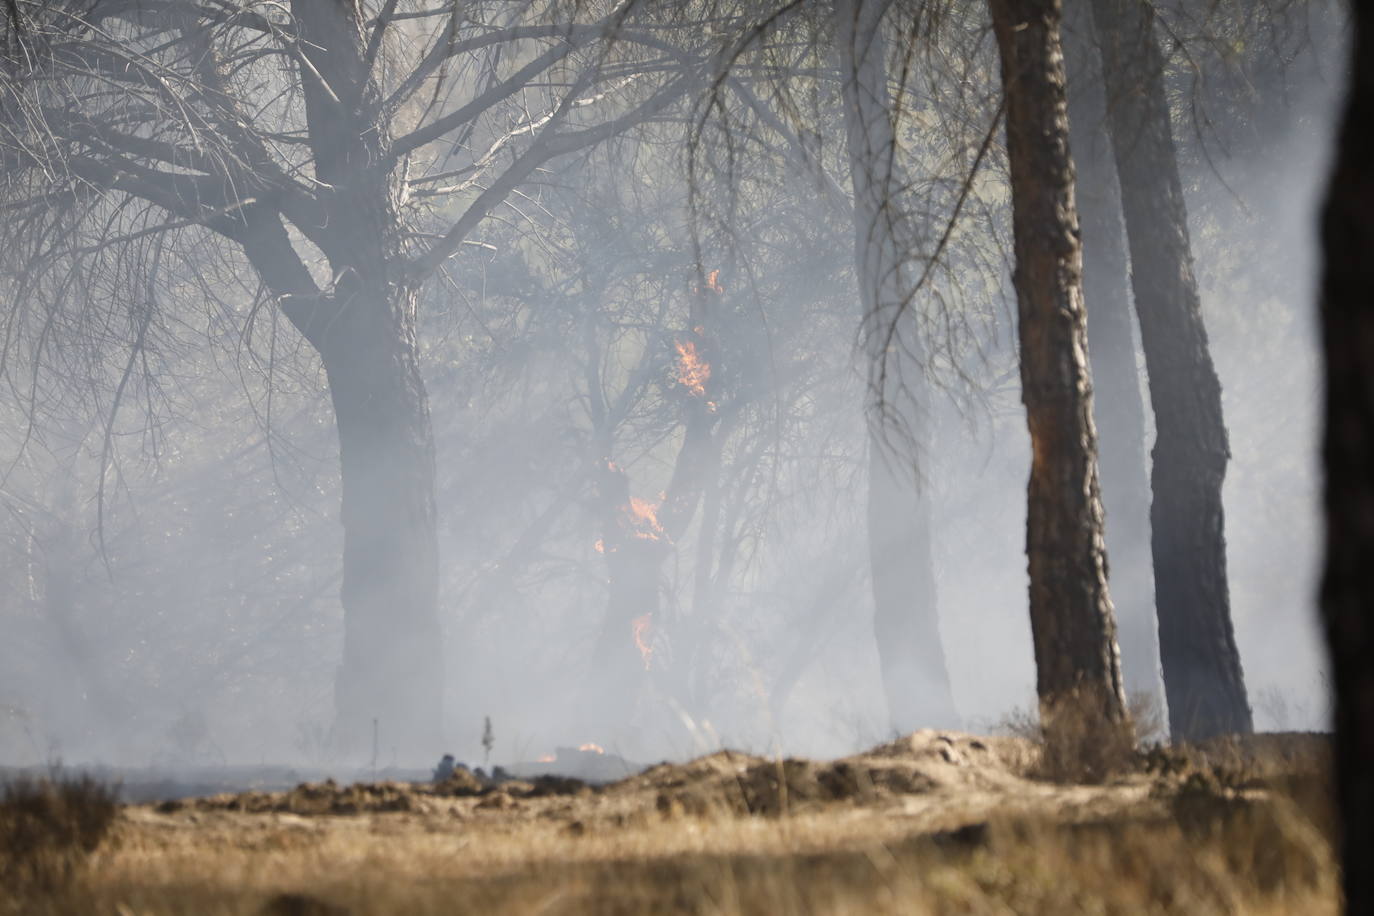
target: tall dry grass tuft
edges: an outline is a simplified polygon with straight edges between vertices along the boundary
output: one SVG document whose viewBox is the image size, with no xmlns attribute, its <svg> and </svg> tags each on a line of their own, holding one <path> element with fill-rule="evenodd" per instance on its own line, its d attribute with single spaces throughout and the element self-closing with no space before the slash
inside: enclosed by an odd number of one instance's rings
<svg viewBox="0 0 1374 916">
<path fill-rule="evenodd" d="M 1053 709 L 1041 708 L 1039 715 L 1022 710 L 1015 710 L 994 726 L 994 731 L 1031 741 L 1036 749 L 1034 761 L 1025 775 L 1034 779 L 1063 784 L 1097 785 L 1136 769 L 1139 761 L 1133 715 L 1129 714 L 1125 722 L 1104 722 L 1097 705 L 1075 693 L 1055 704 Z M 1147 702 L 1142 699 L 1136 701 L 1149 726 L 1152 714 Z"/>
<path fill-rule="evenodd" d="M 66 884 L 107 834 L 118 812 L 116 790 L 84 775 L 76 778 L 20 779 L 7 784 L 0 795 L 0 887 L 16 896 L 52 891 Z"/>
</svg>

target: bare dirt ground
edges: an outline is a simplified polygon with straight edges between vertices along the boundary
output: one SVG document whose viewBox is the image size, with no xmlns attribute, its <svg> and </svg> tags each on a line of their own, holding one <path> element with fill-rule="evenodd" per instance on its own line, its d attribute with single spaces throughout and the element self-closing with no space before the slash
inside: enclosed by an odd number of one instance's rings
<svg viewBox="0 0 1374 916">
<path fill-rule="evenodd" d="M 32 913 L 167 914 L 528 914 L 1095 913 L 1337 913 L 1339 900 L 1326 783 L 1326 739 L 1317 735 L 1264 736 L 1185 752 L 1145 753 L 1131 772 L 1099 786 L 1055 784 L 1035 778 L 1036 746 L 1026 739 L 922 732 L 837 762 L 771 760 L 724 751 L 686 764 L 658 766 L 604 787 L 549 776 L 492 784 L 462 772 L 441 785 L 315 783 L 281 793 L 252 792 L 123 807 L 105 839 L 80 865 L 46 887 L 0 891 L 0 911 Z"/>
</svg>

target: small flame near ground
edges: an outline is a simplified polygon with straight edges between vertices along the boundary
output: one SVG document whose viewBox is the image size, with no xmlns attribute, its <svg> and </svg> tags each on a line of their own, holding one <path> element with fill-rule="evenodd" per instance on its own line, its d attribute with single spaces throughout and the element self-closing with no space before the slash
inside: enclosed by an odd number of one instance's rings
<svg viewBox="0 0 1374 916">
<path fill-rule="evenodd" d="M 603 747 L 593 742 L 584 742 L 576 749 L 583 753 L 590 753 L 598 755 L 604 755 L 605 751 Z M 557 753 L 546 753 L 541 755 L 537 758 L 537 762 L 545 764 L 555 763 L 557 760 Z"/>
<path fill-rule="evenodd" d="M 694 396 L 704 396 L 706 384 L 711 376 L 711 365 L 703 360 L 697 352 L 696 345 L 694 341 L 678 341 L 674 343 L 678 354 L 678 382 Z"/>
<path fill-rule="evenodd" d="M 632 631 L 635 644 L 641 655 L 645 670 L 650 670 L 653 648 L 648 642 L 649 629 L 652 619 L 652 613 L 646 613 L 632 620 Z"/>
</svg>

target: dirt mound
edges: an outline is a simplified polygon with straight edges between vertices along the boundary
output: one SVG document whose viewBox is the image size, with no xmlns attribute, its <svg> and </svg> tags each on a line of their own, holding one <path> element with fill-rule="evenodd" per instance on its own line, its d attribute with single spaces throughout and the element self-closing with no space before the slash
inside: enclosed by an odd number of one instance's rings
<svg viewBox="0 0 1374 916">
<path fill-rule="evenodd" d="M 501 797 L 483 807 L 499 807 L 512 799 L 533 799 L 591 794 L 593 790 L 581 780 L 556 776 L 540 776 L 530 780 L 482 777 L 459 767 L 446 780 L 436 783 L 375 782 L 340 786 L 332 779 L 317 783 L 303 783 L 286 792 L 259 792 L 224 793 L 195 800 L 170 800 L 156 806 L 158 813 L 171 814 L 184 809 L 246 813 L 286 813 L 305 816 L 395 812 L 429 813 L 440 799 L 480 798 L 485 802 Z"/>
<path fill-rule="evenodd" d="M 942 784 L 953 783 L 962 784 L 984 782 L 999 785 L 1018 779 L 1030 771 L 1036 762 L 1038 751 L 1035 742 L 1024 738 L 1003 736 L 977 736 L 961 733 L 925 729 L 882 745 L 860 755 L 855 759 L 899 759 L 940 775 Z"/>
<path fill-rule="evenodd" d="M 156 809 L 167 814 L 183 809 L 304 815 L 340 815 L 393 812 L 464 817 L 509 811 L 524 817 L 619 825 L 680 816 L 713 817 L 775 816 L 815 811 L 832 806 L 911 809 L 922 796 L 947 809 L 956 799 L 963 808 L 999 797 L 1038 799 L 1046 804 L 1073 803 L 1087 815 L 1098 802 L 1095 792 L 1066 786 L 1061 790 L 1034 777 L 1037 746 L 1025 738 L 976 736 L 926 729 L 840 760 L 772 759 L 725 750 L 682 763 L 663 763 L 615 783 L 599 785 L 551 773 L 518 779 L 498 768 L 492 775 L 459 767 L 440 783 L 375 782 L 341 786 L 331 780 L 301 784 L 288 791 L 221 794 L 194 801 L 165 803 Z M 1193 773 L 1206 772 L 1226 787 L 1241 789 L 1277 789 L 1294 796 L 1307 787 L 1292 774 L 1323 761 L 1325 744 L 1319 736 L 1306 741 L 1287 736 L 1267 741 L 1243 740 L 1204 749 L 1142 754 L 1138 772 L 1121 777 L 1162 800 Z M 1284 776 L 1268 780 L 1262 777 L 1271 770 Z"/>
<path fill-rule="evenodd" d="M 159 811 L 172 812 L 186 805 L 202 810 L 218 810 L 247 813 L 289 813 L 299 815 L 345 815 L 369 812 L 400 812 L 417 810 L 415 788 L 407 784 L 394 782 L 356 783 L 342 788 L 331 779 L 321 783 L 304 783 L 285 793 L 250 792 L 216 795 L 186 803 L 168 802 L 157 807 Z"/>
<path fill-rule="evenodd" d="M 605 792 L 612 797 L 651 792 L 660 813 L 704 816 L 709 814 L 774 815 L 836 803 L 870 805 L 893 801 L 899 797 L 933 792 L 944 787 L 1004 787 L 1020 781 L 1019 770 L 1034 752 L 1027 741 L 1010 738 L 977 738 L 956 733 L 922 731 L 855 756 L 825 763 L 795 758 L 773 760 L 724 750 L 683 764 L 659 764 L 637 776 L 606 787 Z"/>
<path fill-rule="evenodd" d="M 739 793 L 731 793 L 726 786 L 725 798 L 733 802 L 737 813 L 748 814 L 779 815 L 801 807 L 810 807 L 829 802 L 852 802 L 862 804 L 873 804 L 891 796 L 929 792 L 937 787 L 936 781 L 916 767 L 903 762 L 887 764 L 851 759 L 822 764 L 800 758 L 750 766 L 738 781 Z"/>
</svg>

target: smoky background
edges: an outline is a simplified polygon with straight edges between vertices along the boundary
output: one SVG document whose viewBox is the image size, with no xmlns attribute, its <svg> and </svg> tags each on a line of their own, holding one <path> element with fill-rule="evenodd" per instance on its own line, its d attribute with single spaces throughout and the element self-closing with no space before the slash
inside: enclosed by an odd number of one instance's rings
<svg viewBox="0 0 1374 916">
<path fill-rule="evenodd" d="M 831 193 L 842 117 L 834 88 L 818 78 L 766 100 L 787 115 L 810 162 L 778 152 L 758 111 L 693 109 L 689 118 L 647 126 L 544 168 L 422 293 L 420 339 L 436 444 L 446 714 L 433 751 L 479 761 L 484 719 L 494 724 L 496 761 L 519 761 L 590 741 L 638 762 L 684 757 L 721 748 L 834 757 L 891 736 L 877 665 L 863 508 L 871 370 L 862 348 L 849 219 Z M 80 354 L 39 373 L 6 366 L 1 495 L 0 762 L 185 766 L 270 762 L 345 767 L 366 763 L 334 746 L 334 676 L 342 650 L 338 446 L 319 360 L 230 264 L 209 265 L 200 276 L 163 280 L 158 318 L 108 332 L 115 339 L 141 333 L 144 372 L 127 373 L 128 348 Z M 1196 60 L 1177 53 L 1171 77 L 1195 257 L 1234 455 L 1225 486 L 1232 609 L 1257 728 L 1281 730 L 1326 728 L 1327 694 L 1312 599 L 1319 551 L 1314 215 L 1335 121 L 1339 23 L 1315 11 L 1282 61 L 1240 56 L 1199 87 Z M 931 505 L 939 623 L 956 707 L 967 728 L 986 729 L 1034 703 L 1024 550 L 1027 441 L 1015 367 L 1003 167 L 993 152 L 976 175 L 937 272 L 914 296 L 907 330 L 931 345 L 922 372 L 935 393 L 916 423 L 891 428 L 890 451 Z M 906 202 L 933 226 L 944 225 L 994 116 L 991 46 L 972 19 L 945 24 L 967 51 L 959 68 L 894 46 L 893 72 L 903 74 L 898 142 L 914 180 Z M 651 616 L 608 630 L 607 507 L 594 484 L 612 461 L 642 513 L 633 530 L 662 544 Z M 685 416 L 705 409 L 722 432 L 694 517 L 671 537 L 657 521 L 679 468 L 695 462 Z M 603 638 L 644 661 L 650 687 L 631 696 L 596 658 Z M 708 374 L 699 394 L 684 348 L 700 325 Z M 423 765 L 388 753 L 386 723 L 379 723 L 382 762 Z"/>
</svg>

